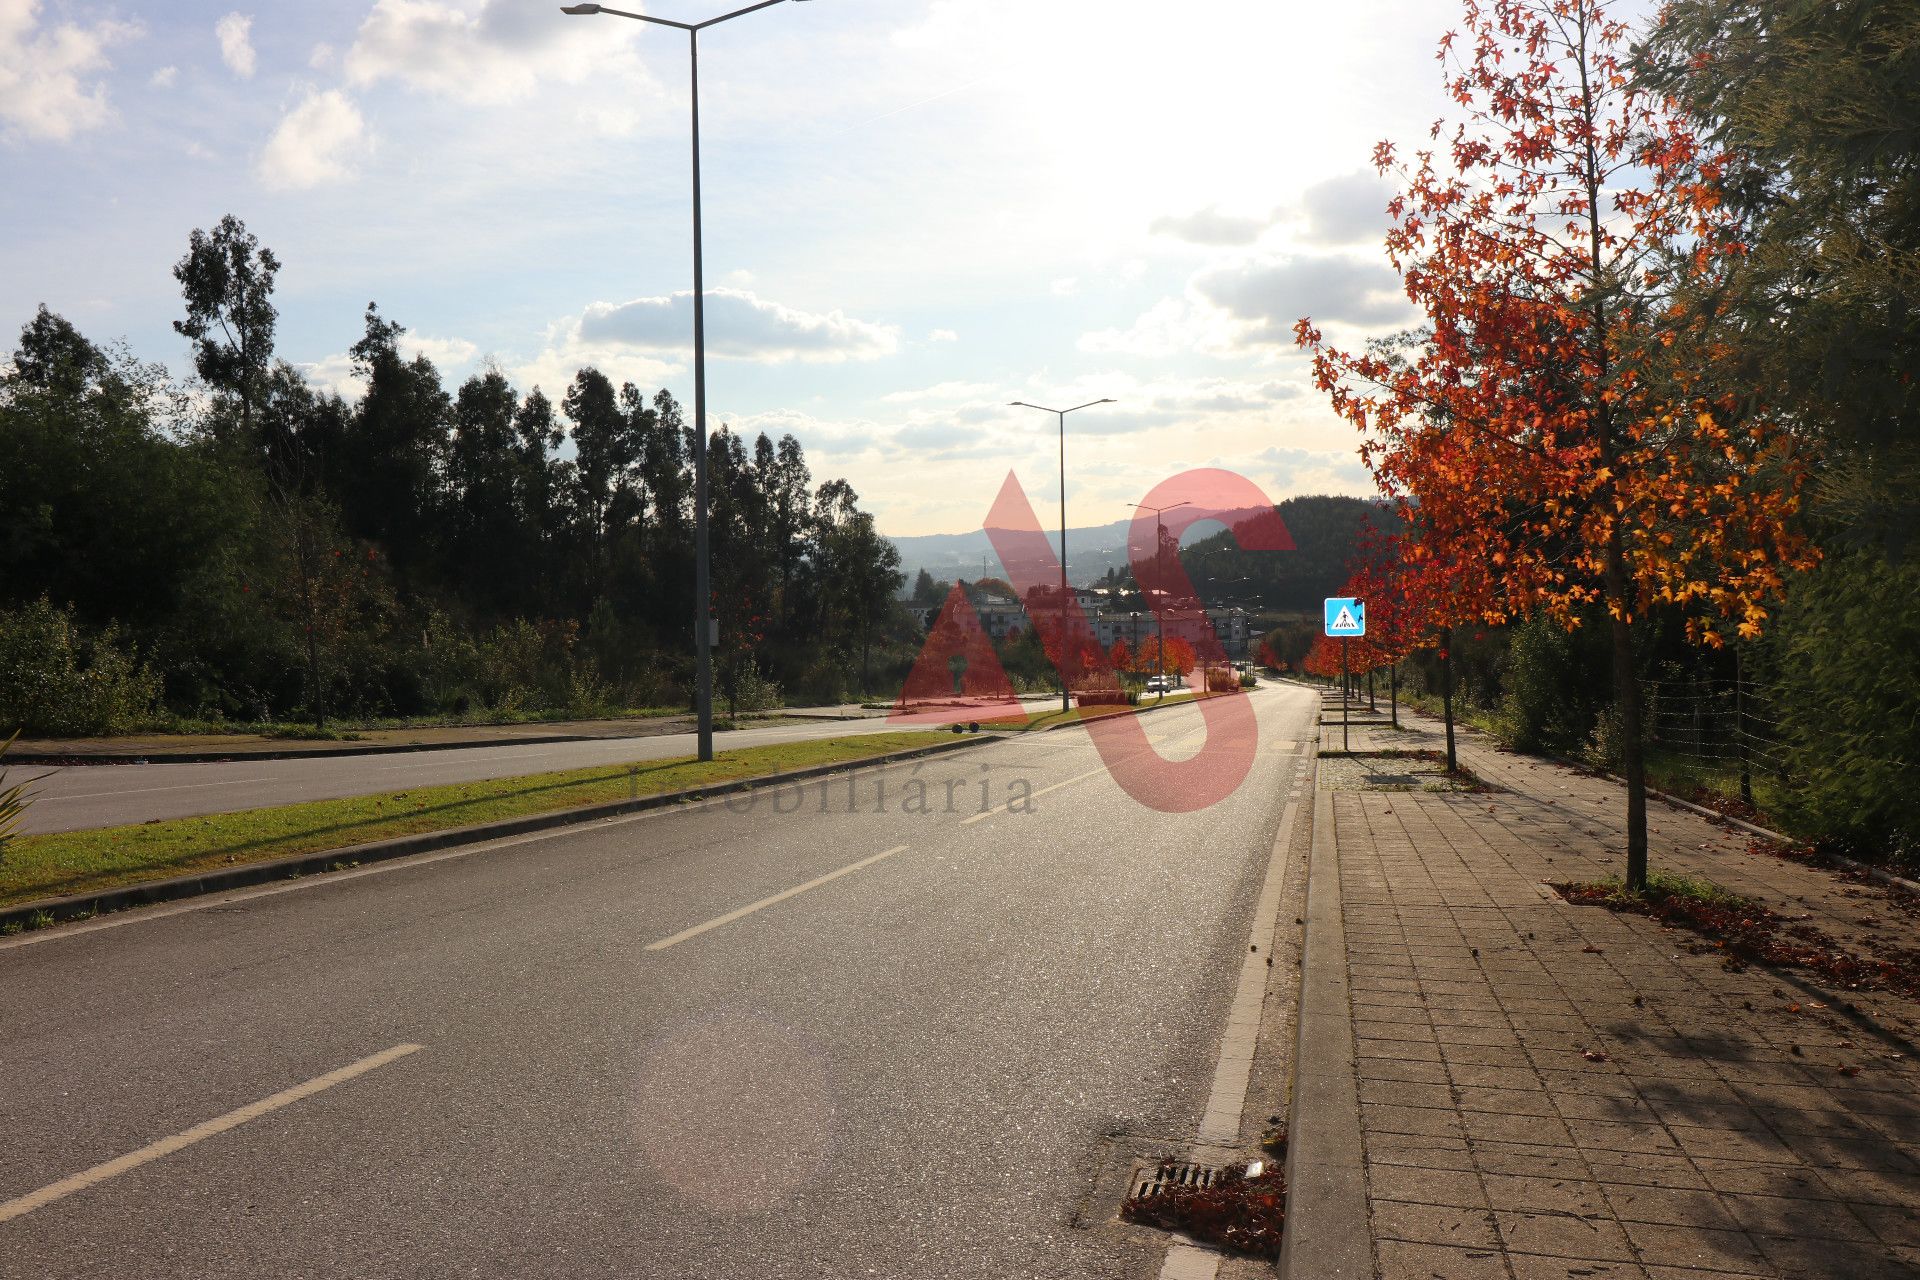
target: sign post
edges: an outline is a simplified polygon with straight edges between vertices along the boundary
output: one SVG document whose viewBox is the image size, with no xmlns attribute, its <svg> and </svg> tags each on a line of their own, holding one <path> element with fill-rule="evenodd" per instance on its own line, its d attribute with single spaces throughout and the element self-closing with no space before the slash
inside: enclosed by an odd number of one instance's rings
<svg viewBox="0 0 1920 1280">
<path fill-rule="evenodd" d="M 1343 751 L 1350 751 L 1349 732 L 1349 691 L 1348 642 L 1353 637 L 1365 637 L 1365 602 L 1357 598 L 1327 598 L 1324 602 L 1324 634 L 1331 638 L 1340 638 L 1342 642 L 1342 703 Z"/>
</svg>

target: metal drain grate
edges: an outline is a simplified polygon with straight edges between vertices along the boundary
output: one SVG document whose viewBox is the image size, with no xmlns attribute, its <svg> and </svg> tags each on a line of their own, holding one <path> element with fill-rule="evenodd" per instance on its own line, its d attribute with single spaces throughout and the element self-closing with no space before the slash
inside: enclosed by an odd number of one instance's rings
<svg viewBox="0 0 1920 1280">
<path fill-rule="evenodd" d="M 1151 1198 L 1171 1189 L 1184 1188 L 1202 1189 L 1212 1186 L 1222 1171 L 1219 1167 L 1169 1160 L 1137 1167 L 1131 1181 L 1129 1199 Z"/>
</svg>

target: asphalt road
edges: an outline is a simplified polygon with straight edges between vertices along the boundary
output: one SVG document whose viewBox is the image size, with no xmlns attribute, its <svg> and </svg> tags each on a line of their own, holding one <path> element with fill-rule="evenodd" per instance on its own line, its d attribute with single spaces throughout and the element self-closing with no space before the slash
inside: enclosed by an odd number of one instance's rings
<svg viewBox="0 0 1920 1280">
<path fill-rule="evenodd" d="M 1319 698 L 1285 687 L 1252 694 L 1263 734 L 1251 777 L 1227 800 L 1186 816 L 1147 811 L 1118 789 L 1084 732 L 1036 735 L 785 794 L 670 811 L 114 918 L 0 942 L 0 1277 L 162 1277 L 1151 1277 L 1164 1245 L 1144 1233 L 1076 1227 L 1103 1134 L 1193 1135 L 1198 1126 L 1257 894 Z M 1192 754 L 1203 734 L 1198 710 L 1181 708 L 1140 721 L 1169 756 Z M 1016 778 L 1034 789 L 1033 813 L 981 808 L 1017 795 Z M 912 780 L 932 783 L 933 813 L 905 811 Z"/>
<path fill-rule="evenodd" d="M 21 767 L 22 775 L 42 776 L 20 830 L 25 834 L 86 829 L 511 776 L 693 755 L 696 737 L 689 733 L 533 745 L 509 742 L 480 748 L 291 760 L 185 764 L 89 765 L 47 769 Z M 902 729 L 883 718 L 845 721 L 794 721 L 716 734 L 717 751 Z"/>
</svg>

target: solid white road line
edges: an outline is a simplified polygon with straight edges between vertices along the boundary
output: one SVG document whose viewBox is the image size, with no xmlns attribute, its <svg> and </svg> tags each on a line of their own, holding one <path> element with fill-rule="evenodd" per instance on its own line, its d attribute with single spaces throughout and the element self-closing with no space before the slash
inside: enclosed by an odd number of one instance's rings
<svg viewBox="0 0 1920 1280">
<path fill-rule="evenodd" d="M 733 922 L 872 865 L 905 851 L 910 846 L 902 845 L 839 869 L 802 884 L 786 890 L 647 946 L 646 951 L 660 951 Z"/>
<path fill-rule="evenodd" d="M 434 767 L 456 766 L 469 762 L 457 760 L 435 759 L 428 759 L 410 763 L 377 767 L 379 771 L 395 771 Z M 490 763 L 504 760 L 533 759 L 545 758 L 553 753 L 546 751 L 504 755 L 489 755 L 484 759 Z"/>
<path fill-rule="evenodd" d="M 421 1044 L 401 1044 L 160 1140 L 131 1153 L 93 1167 L 0 1205 L 0 1222 L 8 1221 L 263 1116 L 421 1050 Z"/>
<path fill-rule="evenodd" d="M 971 825 L 1003 813 L 1010 812 L 1014 803 L 1023 803 L 1051 793 L 1084 780 L 1106 773 L 1108 770 L 1104 766 L 1041 789 L 1021 798 L 982 812 L 961 821 L 960 825 Z"/>
<path fill-rule="evenodd" d="M 1199 1139 L 1201 1143 L 1231 1146 L 1237 1144 L 1271 968 L 1269 962 L 1294 825 L 1300 804 L 1289 799 L 1272 851 L 1243 960 L 1243 967 L 1232 1004 L 1205 1113 L 1200 1124 Z"/>
<path fill-rule="evenodd" d="M 168 786 L 62 795 L 35 796 L 34 804 L 44 804 L 86 799 L 114 797 L 160 792 L 243 785 L 274 781 L 274 779 L 261 777 L 226 781 L 194 783 Z"/>
<path fill-rule="evenodd" d="M 1169 1246 L 1158 1280 L 1215 1280 L 1221 1258 L 1220 1254 L 1189 1245 L 1177 1243 Z"/>
</svg>

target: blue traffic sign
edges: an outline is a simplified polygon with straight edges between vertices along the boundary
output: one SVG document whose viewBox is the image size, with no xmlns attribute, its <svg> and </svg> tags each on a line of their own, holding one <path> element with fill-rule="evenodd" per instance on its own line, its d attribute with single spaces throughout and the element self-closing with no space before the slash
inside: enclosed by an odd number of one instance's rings
<svg viewBox="0 0 1920 1280">
<path fill-rule="evenodd" d="M 1327 598 L 1325 602 L 1325 635 L 1329 637 L 1364 637 L 1366 633 L 1364 600 L 1356 598 Z"/>
</svg>

